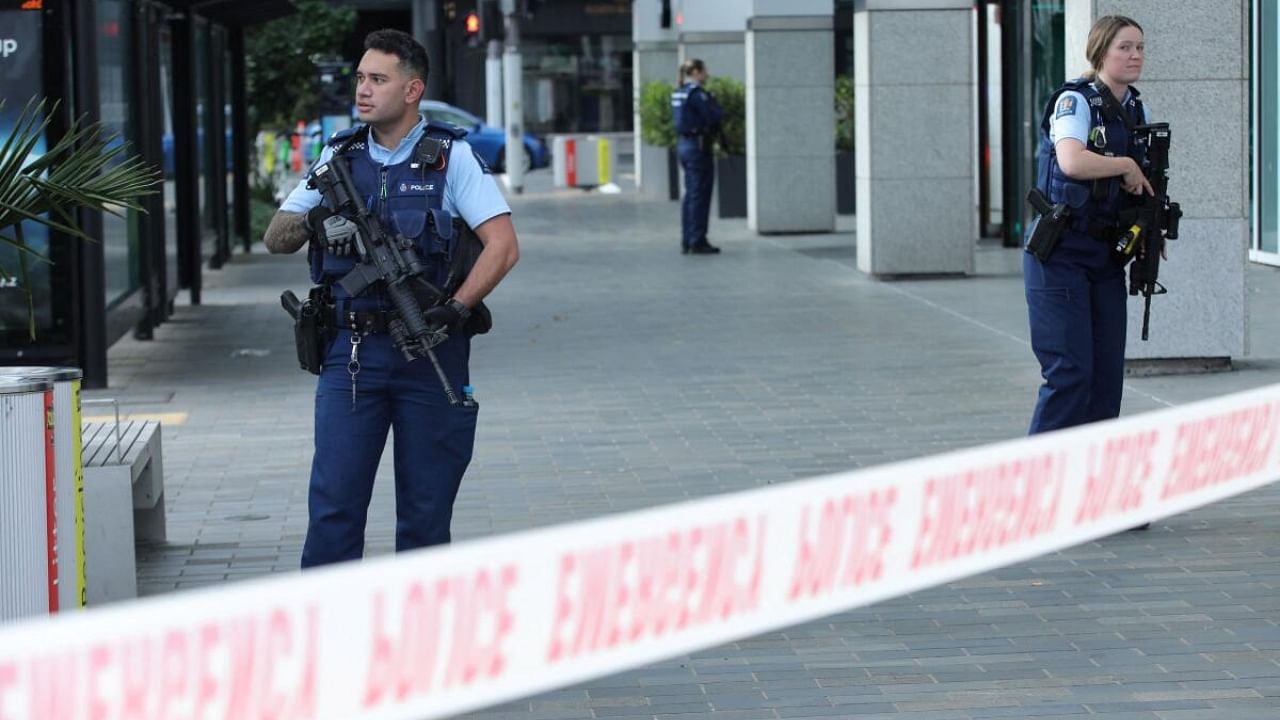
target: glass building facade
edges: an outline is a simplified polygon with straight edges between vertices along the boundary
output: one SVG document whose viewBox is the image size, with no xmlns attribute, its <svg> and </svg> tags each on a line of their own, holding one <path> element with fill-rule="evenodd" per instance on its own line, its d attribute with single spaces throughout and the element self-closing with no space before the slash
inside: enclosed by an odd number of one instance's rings
<svg viewBox="0 0 1280 720">
<path fill-rule="evenodd" d="M 242 126 L 245 110 L 231 102 L 243 82 L 243 60 L 229 53 L 230 46 L 243 47 L 244 24 L 265 21 L 294 11 L 288 0 L 226 0 L 202 4 L 153 0 L 0 0 L 0 29 L 15 45 L 0 60 L 0 138 L 9 137 L 29 100 L 47 99 L 48 127 L 31 156 L 58 142 L 74 116 L 100 123 L 111 144 L 121 143 L 161 172 L 162 181 L 154 195 L 143 199 L 144 213 L 117 207 L 107 213 L 77 211 L 76 226 L 92 240 L 85 241 L 31 221 L 0 234 L 22 242 L 31 253 L 20 253 L 12 242 L 0 243 L 0 364 L 67 364 L 83 368 L 87 388 L 106 384 L 106 348 L 130 330 L 144 338 L 170 315 L 183 290 L 192 304 L 199 304 L 203 268 L 221 266 L 248 232 L 247 193 L 236 189 L 248 185 L 248 151 L 233 152 L 233 127 Z"/>
</svg>

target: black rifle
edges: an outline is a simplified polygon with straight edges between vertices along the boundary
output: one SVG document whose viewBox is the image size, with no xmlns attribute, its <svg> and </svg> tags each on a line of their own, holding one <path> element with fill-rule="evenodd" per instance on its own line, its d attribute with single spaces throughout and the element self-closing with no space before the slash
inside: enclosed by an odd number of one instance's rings
<svg viewBox="0 0 1280 720">
<path fill-rule="evenodd" d="M 1158 281 L 1160 263 L 1166 240 L 1177 239 L 1179 222 L 1182 212 L 1178 203 L 1169 201 L 1168 193 L 1168 158 L 1171 138 L 1168 123 L 1156 123 L 1133 127 L 1133 139 L 1146 145 L 1146 161 L 1143 171 L 1153 190 L 1153 195 L 1144 194 L 1137 210 L 1137 217 L 1129 229 L 1117 240 L 1114 251 L 1121 262 L 1133 257 L 1129 273 L 1129 292 L 1131 296 L 1141 294 L 1144 298 L 1144 311 L 1141 338 L 1148 341 L 1151 296 L 1168 292 Z"/>
<path fill-rule="evenodd" d="M 339 156 L 315 168 L 307 185 L 319 191 L 329 209 L 355 223 L 358 230 L 355 243 L 360 262 L 338 282 L 353 298 L 375 283 L 381 282 L 395 310 L 395 317 L 387 325 L 395 345 L 409 362 L 425 356 L 430 359 L 449 402 L 458 406 L 459 401 L 431 348 L 448 338 L 443 329 L 429 327 L 424 317 L 423 308 L 443 301 L 443 293 L 423 277 L 424 269 L 412 240 L 388 232 L 379 220 L 364 204 L 344 159 Z"/>
</svg>

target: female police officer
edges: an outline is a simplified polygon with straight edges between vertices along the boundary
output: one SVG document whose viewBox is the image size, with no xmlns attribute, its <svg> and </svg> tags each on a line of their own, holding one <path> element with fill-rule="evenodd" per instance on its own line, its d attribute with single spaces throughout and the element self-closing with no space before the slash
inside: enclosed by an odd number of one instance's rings
<svg viewBox="0 0 1280 720">
<path fill-rule="evenodd" d="M 1121 16 L 1100 17 L 1089 33 L 1086 52 L 1092 70 L 1053 93 L 1042 118 L 1036 187 L 1054 204 L 1065 203 L 1072 212 L 1060 240 L 1046 260 L 1029 253 L 1024 255 L 1024 277 L 1032 344 L 1044 378 L 1029 430 L 1033 434 L 1119 416 L 1126 335 L 1126 290 L 1123 266 L 1111 258 L 1112 245 L 1119 235 L 1122 216 L 1142 193 L 1152 194 L 1152 187 L 1142 172 L 1143 148 L 1131 140 L 1130 126 L 1148 122 L 1147 114 L 1132 85 L 1141 75 L 1144 55 L 1143 31 L 1134 20 Z"/>
<path fill-rule="evenodd" d="M 710 244 L 706 237 L 714 177 L 712 145 L 720 131 L 722 110 L 712 95 L 702 87 L 708 77 L 704 61 L 690 58 L 681 65 L 680 72 L 683 84 L 672 93 L 673 124 L 678 135 L 677 147 L 679 160 L 685 176 L 685 193 L 682 203 L 682 253 L 715 254 L 720 252 L 719 248 Z"/>
</svg>

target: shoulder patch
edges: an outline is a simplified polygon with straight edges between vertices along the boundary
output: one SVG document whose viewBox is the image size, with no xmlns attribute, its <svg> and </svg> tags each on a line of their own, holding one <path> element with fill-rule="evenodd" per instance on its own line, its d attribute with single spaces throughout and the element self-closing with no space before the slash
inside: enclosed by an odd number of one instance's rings
<svg viewBox="0 0 1280 720">
<path fill-rule="evenodd" d="M 1063 94 L 1059 99 L 1056 106 L 1055 114 L 1055 118 L 1059 118 L 1076 114 L 1077 104 L 1077 97 L 1073 95 Z"/>
<path fill-rule="evenodd" d="M 485 161 L 473 147 L 471 150 L 474 157 L 484 174 L 492 174 L 492 171 Z"/>
</svg>

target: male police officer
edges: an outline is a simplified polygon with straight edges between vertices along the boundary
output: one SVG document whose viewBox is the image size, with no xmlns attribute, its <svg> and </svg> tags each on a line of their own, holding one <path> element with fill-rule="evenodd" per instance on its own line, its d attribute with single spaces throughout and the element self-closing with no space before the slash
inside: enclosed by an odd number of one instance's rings
<svg viewBox="0 0 1280 720">
<path fill-rule="evenodd" d="M 357 190 L 387 230 L 412 240 L 431 282 L 439 282 L 453 216 L 462 218 L 484 245 L 468 276 L 448 301 L 425 312 L 430 324 L 448 328 L 448 339 L 433 348 L 451 392 L 447 392 L 429 359 L 405 360 L 387 330 L 392 308 L 381 282 L 352 297 L 337 283 L 356 263 L 349 222 L 320 207 L 321 194 L 301 183 L 282 204 L 263 238 L 272 253 L 293 253 L 311 240 L 310 260 L 313 280 L 331 286 L 334 324 L 339 328 L 321 369 L 315 401 L 315 447 L 309 493 L 309 526 L 302 557 L 303 568 L 362 557 L 368 503 L 389 427 L 393 428 L 397 515 L 396 551 L 449 542 L 453 502 L 473 450 L 477 408 L 473 400 L 453 403 L 468 383 L 469 335 L 463 330 L 471 312 L 518 260 L 518 246 L 509 208 L 492 178 L 462 138 L 465 132 L 451 125 L 425 122 L 417 112 L 429 70 L 426 50 L 410 36 L 394 29 L 369 33 L 357 72 L 356 106 L 363 126 L 334 135 L 317 162 L 317 167 L 333 159 L 348 162 Z M 422 152 L 424 144 L 440 152 Z"/>
<path fill-rule="evenodd" d="M 720 132 L 722 110 L 712 95 L 702 87 L 707 77 L 705 65 L 701 59 L 690 59 L 681 65 L 681 76 L 684 82 L 671 96 L 674 126 L 678 136 L 678 156 L 685 175 L 685 193 L 682 203 L 682 252 L 686 254 L 715 254 L 721 252 L 719 248 L 710 244 L 707 239 L 707 230 L 714 176 L 712 144 Z"/>
</svg>

